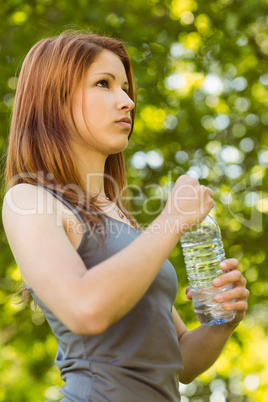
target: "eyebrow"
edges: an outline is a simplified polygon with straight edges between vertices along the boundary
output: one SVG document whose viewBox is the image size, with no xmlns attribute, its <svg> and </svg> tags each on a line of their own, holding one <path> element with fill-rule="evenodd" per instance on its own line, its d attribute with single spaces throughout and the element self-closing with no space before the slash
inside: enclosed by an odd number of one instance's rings
<svg viewBox="0 0 268 402">
<path fill-rule="evenodd" d="M 114 81 L 116 79 L 115 75 L 111 73 L 107 72 L 99 72 L 101 73 L 97 73 L 93 75 L 108 75 L 112 77 Z M 124 84 L 129 85 L 128 81 L 125 81 Z"/>
</svg>

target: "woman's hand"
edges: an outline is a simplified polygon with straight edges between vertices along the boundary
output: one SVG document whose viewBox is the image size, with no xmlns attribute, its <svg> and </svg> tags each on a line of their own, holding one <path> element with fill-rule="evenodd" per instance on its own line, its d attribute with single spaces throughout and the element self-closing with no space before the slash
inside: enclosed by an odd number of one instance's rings
<svg viewBox="0 0 268 402">
<path fill-rule="evenodd" d="M 247 281 L 238 268 L 239 263 L 237 259 L 232 258 L 223 261 L 220 263 L 220 267 L 223 271 L 230 271 L 213 280 L 213 286 L 218 287 L 223 286 L 229 284 L 233 284 L 233 288 L 216 296 L 215 299 L 218 302 L 223 303 L 223 308 L 228 311 L 235 311 L 235 318 L 228 325 L 234 326 L 238 325 L 245 315 L 248 308 L 248 300 L 250 293 L 246 287 Z"/>
<path fill-rule="evenodd" d="M 239 263 L 237 259 L 231 258 L 232 259 L 227 259 L 221 262 L 219 266 L 223 271 L 230 271 L 225 273 L 217 278 L 213 280 L 213 284 L 216 288 L 230 284 L 233 284 L 233 288 L 229 290 L 223 292 L 215 296 L 215 300 L 220 303 L 222 303 L 223 308 L 228 311 L 235 311 L 235 318 L 231 321 L 225 324 L 231 326 L 236 327 L 243 318 L 247 310 L 248 306 L 248 300 L 250 293 L 246 287 L 247 281 L 239 270 L 238 267 Z M 187 287 L 186 292 L 187 297 L 190 301 L 192 298 L 190 287 Z"/>
<path fill-rule="evenodd" d="M 215 205 L 213 198 L 215 193 L 208 187 L 202 185 L 195 179 L 185 175 L 181 175 L 177 180 L 169 196 L 164 209 L 161 215 L 171 224 L 175 225 L 174 226 L 181 235 L 191 230 L 193 226 L 194 226 L 201 222 Z"/>
</svg>

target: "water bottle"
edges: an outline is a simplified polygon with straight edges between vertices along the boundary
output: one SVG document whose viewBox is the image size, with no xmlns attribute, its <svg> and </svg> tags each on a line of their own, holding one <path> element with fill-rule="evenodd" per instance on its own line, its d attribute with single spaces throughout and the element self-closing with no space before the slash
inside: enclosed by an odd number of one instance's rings
<svg viewBox="0 0 268 402">
<path fill-rule="evenodd" d="M 191 288 L 195 313 L 197 318 L 201 324 L 209 325 L 220 324 L 230 321 L 234 318 L 234 312 L 224 310 L 221 303 L 216 302 L 214 299 L 217 294 L 233 288 L 231 284 L 217 288 L 213 286 L 212 281 L 217 277 L 224 273 L 219 267 L 219 263 L 226 258 L 221 238 L 220 229 L 217 223 L 209 214 L 200 224 L 196 226 L 189 232 L 184 234 L 181 238 L 181 243 L 189 284 Z"/>
</svg>

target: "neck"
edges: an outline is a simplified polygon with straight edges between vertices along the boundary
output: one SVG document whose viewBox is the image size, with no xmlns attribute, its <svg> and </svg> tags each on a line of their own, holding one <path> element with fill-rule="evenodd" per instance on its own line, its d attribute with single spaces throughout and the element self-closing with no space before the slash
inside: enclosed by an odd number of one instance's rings
<svg viewBox="0 0 268 402">
<path fill-rule="evenodd" d="M 81 150 L 74 150 L 74 154 L 79 174 L 83 185 L 85 189 L 87 194 L 94 193 L 105 195 L 104 186 L 104 174 L 105 164 L 107 156 L 96 153 L 86 152 L 80 149 Z"/>
</svg>

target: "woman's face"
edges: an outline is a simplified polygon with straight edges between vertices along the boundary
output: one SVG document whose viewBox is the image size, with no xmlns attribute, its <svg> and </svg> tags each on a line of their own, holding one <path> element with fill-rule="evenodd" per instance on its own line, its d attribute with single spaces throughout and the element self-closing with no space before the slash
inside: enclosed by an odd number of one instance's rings
<svg viewBox="0 0 268 402">
<path fill-rule="evenodd" d="M 129 86 L 124 66 L 119 57 L 112 52 L 107 50 L 103 50 L 86 72 L 84 83 L 79 85 L 74 95 L 72 107 L 74 119 L 78 132 L 81 137 L 78 141 L 84 140 L 82 145 L 87 146 L 100 153 L 107 156 L 111 154 L 117 153 L 125 149 L 128 143 L 128 136 L 131 130 L 131 120 L 130 113 L 135 105 L 128 95 L 128 90 Z"/>
</svg>

